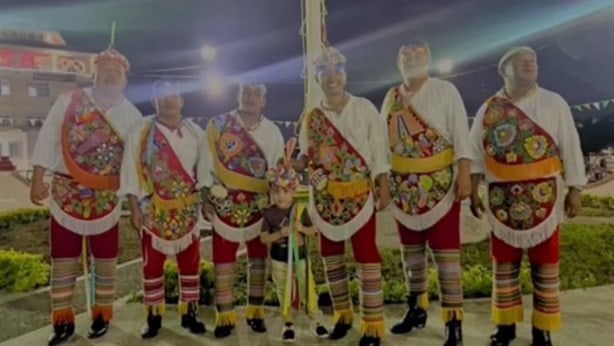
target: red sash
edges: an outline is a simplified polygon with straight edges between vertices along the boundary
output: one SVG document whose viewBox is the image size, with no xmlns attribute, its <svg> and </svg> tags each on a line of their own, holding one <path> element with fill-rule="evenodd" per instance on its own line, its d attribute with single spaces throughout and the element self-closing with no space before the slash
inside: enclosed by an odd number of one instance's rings
<svg viewBox="0 0 614 346">
<path fill-rule="evenodd" d="M 93 220 L 106 216 L 114 210 L 118 201 L 116 194 L 119 184 L 119 172 L 123 156 L 123 141 L 110 123 L 82 89 L 73 93 L 67 109 L 62 127 L 61 146 L 64 161 L 69 173 L 70 177 L 58 175 L 54 178 L 52 190 L 52 197 L 65 213 L 79 220 Z"/>
<path fill-rule="evenodd" d="M 227 194 L 215 200 L 218 218 L 226 224 L 234 227 L 241 228 L 249 226 L 259 221 L 263 216 L 262 211 L 269 205 L 268 194 L 268 183 L 265 176 L 268 168 L 265 154 L 249 133 L 235 118 L 231 113 L 217 116 L 210 121 L 207 128 L 210 149 L 213 153 L 217 184 L 221 184 L 225 187 Z"/>
<path fill-rule="evenodd" d="M 557 197 L 557 186 L 556 175 L 562 172 L 557 148 L 551 136 L 520 109 L 507 99 L 495 95 L 488 102 L 483 121 L 483 144 L 485 155 L 485 165 L 488 172 L 498 178 L 501 182 L 489 183 L 489 204 L 492 214 L 502 223 L 511 229 L 526 230 L 536 227 L 552 213 Z"/>
<path fill-rule="evenodd" d="M 199 218 L 199 201 L 195 182 L 191 175 L 186 172 L 178 157 L 165 136 L 155 124 L 153 119 L 143 130 L 141 135 L 140 148 L 139 172 L 141 181 L 145 183 L 151 195 L 143 206 L 144 212 L 147 218 L 146 223 L 150 232 L 157 237 L 168 241 L 172 241 L 180 239 L 193 229 Z"/>
<path fill-rule="evenodd" d="M 367 202 L 371 187 L 369 168 L 365 160 L 360 154 L 341 134 L 320 109 L 316 108 L 308 116 L 306 121 L 308 142 L 308 155 L 312 165 L 311 180 L 317 179 L 314 172 L 319 169 L 323 171 L 327 184 L 315 184 L 314 194 L 315 204 L 318 213 L 323 220 L 332 225 L 342 225 L 352 220 L 360 212 Z"/>
<path fill-rule="evenodd" d="M 391 189 L 393 200 L 397 208 L 410 215 L 421 215 L 427 213 L 440 203 L 452 188 L 453 176 L 453 152 L 451 144 L 424 120 L 422 116 L 410 105 L 404 106 L 402 98 L 397 87 L 390 89 L 387 99 L 390 100 L 387 106 L 388 112 L 387 120 L 391 154 L 392 154 Z"/>
</svg>

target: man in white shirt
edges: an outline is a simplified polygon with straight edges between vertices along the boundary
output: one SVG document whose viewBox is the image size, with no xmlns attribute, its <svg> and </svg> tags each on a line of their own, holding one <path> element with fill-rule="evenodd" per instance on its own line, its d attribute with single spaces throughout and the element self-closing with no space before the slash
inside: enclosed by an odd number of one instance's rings
<svg viewBox="0 0 614 346">
<path fill-rule="evenodd" d="M 116 192 L 119 186 L 119 175 L 124 147 L 123 140 L 128 129 L 141 118 L 141 113 L 123 96 L 129 64 L 128 59 L 110 47 L 95 58 L 96 71 L 93 88 L 80 89 L 60 96 L 50 110 L 41 130 L 33 154 L 32 163 L 34 170 L 30 196 L 33 203 L 39 205 L 50 195 L 48 186 L 43 180 L 46 170 L 55 173 L 51 186 L 50 213 L 50 246 L 52 267 L 51 280 L 52 322 L 54 330 L 49 339 L 49 345 L 55 345 L 68 340 L 74 331 L 74 312 L 72 304 L 76 275 L 83 243 L 95 259 L 95 294 L 91 317 L 93 322 L 88 335 L 91 339 L 105 335 L 112 316 L 112 305 L 114 300 L 116 268 L 118 249 L 118 224 L 121 208 Z"/>
<path fill-rule="evenodd" d="M 320 106 L 310 111 L 302 122 L 299 137 L 300 154 L 298 160 L 294 162 L 295 169 L 309 169 L 309 178 L 313 189 L 309 207 L 311 217 L 320 234 L 320 247 L 335 312 L 333 319 L 334 329 L 328 338 L 339 339 L 345 337 L 353 322 L 353 315 L 344 258 L 346 239 L 351 241 L 357 269 L 357 276 L 361 282 L 361 317 L 360 328 L 362 336 L 360 345 L 379 345 L 384 333 L 381 260 L 375 240 L 375 209 L 384 209 L 390 201 L 388 174 L 390 167 L 388 162 L 384 126 L 374 105 L 367 99 L 351 95 L 345 91 L 346 79 L 345 66 L 346 58 L 333 47 L 324 47 L 321 55 L 314 60 L 316 78 L 325 96 Z"/>
<path fill-rule="evenodd" d="M 182 116 L 183 99 L 177 85 L 169 81 L 157 81 L 153 87 L 153 100 L 156 114 L 144 118 L 133 127 L 128 135 L 121 173 L 119 196 L 128 196 L 132 225 L 141 239 L 143 258 L 144 299 L 147 315 L 147 322 L 141 333 L 143 340 L 157 336 L 165 310 L 164 295 L 164 263 L 167 256 L 175 256 L 179 273 L 179 300 L 178 309 L 181 316 L 181 325 L 193 334 L 205 333 L 205 325 L 198 319 L 198 305 L 200 289 L 200 247 L 198 221 L 200 210 L 200 200 L 196 185 L 196 170 L 204 133 L 199 126 Z"/>
<path fill-rule="evenodd" d="M 409 307 L 402 321 L 391 328 L 391 332 L 397 334 L 409 333 L 413 328 L 423 328 L 426 324 L 428 303 L 426 247 L 431 249 L 438 271 L 438 280 L 441 291 L 442 318 L 446 328 L 444 346 L 462 345 L 461 322 L 463 318 L 460 255 L 460 202 L 471 194 L 470 165 L 472 155 L 467 116 L 460 94 L 452 83 L 439 79 L 430 77 L 428 73 L 431 60 L 429 46 L 418 38 L 400 47 L 397 64 L 403 78 L 403 83 L 390 89 L 385 98 L 381 113 L 387 124 L 391 167 L 392 210 L 396 220 L 402 250 L 407 286 L 409 291 L 408 302 Z"/>
<path fill-rule="evenodd" d="M 523 252 L 527 250 L 532 272 L 533 286 L 532 346 L 552 346 L 550 332 L 560 329 L 559 284 L 559 225 L 565 216 L 574 217 L 581 208 L 580 190 L 587 182 L 579 138 L 569 107 L 562 96 L 537 86 L 537 56 L 530 47 L 516 47 L 507 52 L 499 61 L 499 73 L 504 81 L 504 87 L 480 107 L 472 126 L 471 135 L 476 159 L 472 164 L 473 191 L 472 196 L 472 210 L 477 217 L 486 211 L 493 226 L 491 241 L 494 274 L 492 318 L 497 327 L 491 336 L 491 344 L 495 346 L 507 346 L 516 337 L 516 323 L 523 321 L 523 313 L 519 275 Z M 478 194 L 478 186 L 483 179 L 487 185 L 488 208 L 484 206 Z"/>
<path fill-rule="evenodd" d="M 202 153 L 199 163 L 197 187 L 203 191 L 203 216 L 213 224 L 212 251 L 215 274 L 215 300 L 217 306 L 215 336 L 221 338 L 229 336 L 236 323 L 236 313 L 234 309 L 234 285 L 236 254 L 240 243 L 246 242 L 248 262 L 248 299 L 245 313 L 248 325 L 257 333 L 267 332 L 264 320 L 264 298 L 266 283 L 266 259 L 268 255 L 267 247 L 259 240 L 263 221 L 263 210 L 269 206 L 269 185 L 266 176 L 266 171 L 275 165 L 284 155 L 284 141 L 280 129 L 262 114 L 266 101 L 266 87 L 261 84 L 242 84 L 239 89 L 238 98 L 239 108 L 215 117 L 207 125 L 204 143 L 207 149 Z"/>
</svg>

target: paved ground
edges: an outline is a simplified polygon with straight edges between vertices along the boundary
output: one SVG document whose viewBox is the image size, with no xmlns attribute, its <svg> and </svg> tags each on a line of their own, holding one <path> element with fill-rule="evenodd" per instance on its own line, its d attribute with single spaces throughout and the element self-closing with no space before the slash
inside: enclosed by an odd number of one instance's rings
<svg viewBox="0 0 614 346">
<path fill-rule="evenodd" d="M 258 346 L 282 344 L 279 338 L 281 327 L 281 321 L 276 310 L 270 309 L 267 313 L 269 332 L 263 335 L 255 334 L 249 331 L 241 318 L 236 332 L 225 341 L 215 340 L 209 330 L 204 336 L 192 336 L 180 327 L 177 314 L 170 309 L 165 319 L 164 328 L 158 338 L 145 342 L 140 339 L 139 332 L 143 322 L 141 305 L 117 303 L 118 308 L 113 325 L 108 334 L 102 340 L 90 341 L 84 337 L 89 323 L 84 315 L 80 315 L 77 320 L 77 334 L 68 345 L 75 346 L 100 345 L 179 345 L 183 346 L 198 345 L 245 345 Z M 614 294 L 614 286 L 606 286 L 596 288 L 563 292 L 561 297 L 564 323 L 563 330 L 553 335 L 556 346 L 591 346 L 614 345 L 614 335 L 610 331 L 614 323 L 614 312 L 611 298 Z M 466 312 L 464 326 L 465 345 L 470 346 L 488 345 L 488 336 L 492 327 L 489 320 L 489 308 L 490 304 L 488 300 L 466 301 Z M 408 345 L 421 346 L 441 345 L 443 325 L 439 318 L 439 307 L 432 303 L 429 313 L 430 317 L 426 328 L 406 337 L 388 335 L 382 345 Z M 306 327 L 307 321 L 300 319 L 297 345 L 356 345 L 359 337 L 355 327 L 345 340 L 336 342 L 317 340 Z M 51 329 L 46 327 L 15 339 L 0 344 L 3 346 L 43 345 Z M 403 314 L 404 307 L 396 305 L 386 306 L 386 322 L 389 327 Z M 530 345 L 530 324 L 526 322 L 518 327 L 519 337 L 513 345 Z M 209 329 L 213 322 L 213 309 L 202 309 L 201 313 Z M 531 298 L 525 296 L 525 320 L 530 321 Z M 325 322 L 329 321 L 327 315 Z"/>
</svg>

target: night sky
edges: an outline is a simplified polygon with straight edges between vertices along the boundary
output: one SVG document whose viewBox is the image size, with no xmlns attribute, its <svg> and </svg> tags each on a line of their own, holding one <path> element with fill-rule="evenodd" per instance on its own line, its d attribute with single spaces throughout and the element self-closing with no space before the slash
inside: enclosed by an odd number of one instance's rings
<svg viewBox="0 0 614 346">
<path fill-rule="evenodd" d="M 435 65 L 444 58 L 454 61 L 452 73 L 444 76 L 459 88 L 471 117 L 482 102 L 500 88 L 501 81 L 496 71 L 497 61 L 504 51 L 515 45 L 530 45 L 539 52 L 540 85 L 562 94 L 571 105 L 614 98 L 614 0 L 573 1 L 569 0 L 498 0 L 418 1 L 396 0 L 327 0 L 329 40 L 348 57 L 348 88 L 350 92 L 369 98 L 378 108 L 388 87 L 399 82 L 395 61 L 398 48 L 411 37 L 418 36 L 430 43 Z M 151 84 L 162 69 L 176 69 L 202 64 L 199 49 L 203 44 L 214 45 L 219 50 L 215 62 L 206 68 L 176 70 L 171 73 L 186 82 L 186 116 L 211 116 L 236 107 L 236 89 L 229 87 L 223 95 L 214 97 L 203 92 L 200 75 L 224 74 L 232 81 L 245 80 L 265 82 L 269 90 L 266 116 L 279 120 L 296 120 L 303 107 L 303 81 L 300 76 L 302 65 L 302 46 L 299 34 L 301 15 L 300 0 L 206 0 L 14 1 L 0 0 L 0 26 L 10 28 L 46 29 L 59 31 L 73 50 L 99 52 L 108 46 L 111 21 L 117 21 L 116 47 L 130 59 L 133 68 L 127 95 L 145 114 L 152 111 L 149 101 Z"/>
</svg>

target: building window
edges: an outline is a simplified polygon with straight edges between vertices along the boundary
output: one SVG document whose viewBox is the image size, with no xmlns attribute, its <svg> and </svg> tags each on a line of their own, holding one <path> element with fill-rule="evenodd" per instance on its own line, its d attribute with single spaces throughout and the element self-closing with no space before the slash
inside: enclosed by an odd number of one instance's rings
<svg viewBox="0 0 614 346">
<path fill-rule="evenodd" d="M 50 95 L 50 88 L 48 83 L 36 83 L 34 84 L 30 84 L 28 87 L 28 95 L 31 97 L 49 97 Z"/>
<path fill-rule="evenodd" d="M 8 83 L 4 82 L 0 82 L 0 95 L 5 96 L 9 96 L 11 93 L 10 86 Z"/>
<path fill-rule="evenodd" d="M 22 152 L 20 143 L 10 143 L 9 147 L 10 157 L 20 157 L 22 156 Z"/>
</svg>

